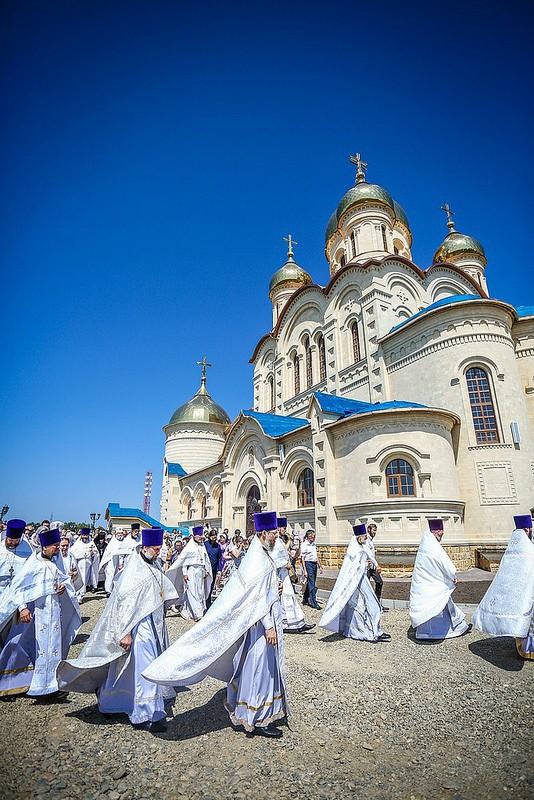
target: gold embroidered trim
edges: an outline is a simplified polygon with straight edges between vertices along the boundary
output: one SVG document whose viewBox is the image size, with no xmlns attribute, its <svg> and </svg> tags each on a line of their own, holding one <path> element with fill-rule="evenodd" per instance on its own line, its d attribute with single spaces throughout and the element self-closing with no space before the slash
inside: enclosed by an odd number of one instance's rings
<svg viewBox="0 0 534 800">
<path fill-rule="evenodd" d="M 34 667 L 33 665 L 22 668 L 7 670 L 0 671 L 0 676 L 5 675 L 12 675 L 30 671 L 33 671 Z"/>
<path fill-rule="evenodd" d="M 283 699 L 283 694 L 279 694 L 274 696 L 272 701 L 267 702 L 259 706 L 253 706 L 249 705 L 246 701 L 242 700 L 238 700 L 235 704 L 236 710 L 238 706 L 244 706 L 247 710 L 252 711 L 257 711 L 272 706 L 276 700 L 280 700 Z"/>
<path fill-rule="evenodd" d="M 25 686 L 13 688 L 8 690 L 0 690 L 0 697 L 8 696 L 13 695 L 21 695 L 26 693 L 30 689 L 30 685 Z"/>
<path fill-rule="evenodd" d="M 516 646 L 518 654 L 525 660 L 534 660 L 534 652 L 528 652 L 524 650 L 521 644 L 521 639 L 516 637 Z"/>
</svg>

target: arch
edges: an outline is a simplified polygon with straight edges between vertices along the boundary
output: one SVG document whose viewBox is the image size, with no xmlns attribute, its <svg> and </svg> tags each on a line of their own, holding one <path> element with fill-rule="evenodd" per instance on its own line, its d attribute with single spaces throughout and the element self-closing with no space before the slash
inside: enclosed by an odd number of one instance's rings
<svg viewBox="0 0 534 800">
<path fill-rule="evenodd" d="M 397 458 L 390 461 L 387 465 L 385 471 L 387 496 L 394 498 L 412 496 L 416 496 L 414 474 L 413 468 L 408 460 L 401 458 Z"/>
<path fill-rule="evenodd" d="M 314 473 L 310 467 L 305 467 L 299 474 L 297 480 L 297 506 L 300 508 L 314 506 L 315 501 L 314 492 Z"/>
<path fill-rule="evenodd" d="M 313 379 L 312 356 L 310 338 L 306 335 L 303 342 L 304 350 L 305 366 L 306 388 L 310 388 L 313 384 Z"/>
<path fill-rule="evenodd" d="M 480 366 L 472 365 L 465 372 L 465 377 L 475 436 L 477 444 L 499 443 L 500 439 L 491 383 L 487 371 Z"/>
<path fill-rule="evenodd" d="M 254 526 L 254 514 L 261 510 L 260 500 L 261 496 L 259 488 L 254 482 L 247 491 L 245 502 L 246 508 L 246 526 L 245 524 L 247 538 L 253 536 L 255 531 Z"/>
<path fill-rule="evenodd" d="M 303 447 L 298 446 L 290 450 L 283 462 L 280 469 L 280 479 L 286 479 L 290 482 L 296 482 L 298 475 L 304 468 L 308 467 L 313 468 L 313 460 L 311 452 Z"/>
<path fill-rule="evenodd" d="M 300 368 L 300 362 L 299 357 L 297 352 L 295 351 L 292 358 L 294 376 L 293 374 L 293 389 L 294 395 L 298 395 L 301 391 Z"/>
<path fill-rule="evenodd" d="M 317 337 L 318 364 L 319 368 L 319 382 L 326 380 L 326 354 L 324 336 L 321 332 Z"/>
</svg>

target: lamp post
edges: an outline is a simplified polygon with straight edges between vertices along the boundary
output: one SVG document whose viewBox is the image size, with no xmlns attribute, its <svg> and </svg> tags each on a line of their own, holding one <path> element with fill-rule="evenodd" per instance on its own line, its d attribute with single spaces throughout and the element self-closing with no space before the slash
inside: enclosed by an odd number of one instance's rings
<svg viewBox="0 0 534 800">
<path fill-rule="evenodd" d="M 9 506 L 5 505 L 4 505 L 1 510 L 0 515 L 0 522 L 2 522 L 4 518 L 7 514 L 9 510 Z"/>
<path fill-rule="evenodd" d="M 91 526 L 94 533 L 96 523 L 100 518 L 101 514 L 100 513 L 92 512 L 90 515 L 92 526 Z"/>
</svg>

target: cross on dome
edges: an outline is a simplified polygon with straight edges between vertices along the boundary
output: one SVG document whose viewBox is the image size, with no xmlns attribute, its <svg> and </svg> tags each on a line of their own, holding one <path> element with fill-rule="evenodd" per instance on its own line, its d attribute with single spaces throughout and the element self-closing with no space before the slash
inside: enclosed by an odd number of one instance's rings
<svg viewBox="0 0 534 800">
<path fill-rule="evenodd" d="M 298 242 L 297 242 L 293 239 L 291 234 L 289 233 L 287 236 L 282 239 L 288 243 L 288 250 L 287 254 L 288 260 L 293 260 L 294 253 L 293 250 L 293 246 L 298 245 Z"/>
<path fill-rule="evenodd" d="M 367 162 L 363 161 L 360 153 L 356 153 L 349 156 L 349 161 L 357 167 L 356 178 L 356 184 L 365 182 L 365 171 L 368 165 Z"/>
<path fill-rule="evenodd" d="M 453 218 L 454 213 L 449 204 L 446 203 L 440 207 L 445 212 L 447 219 L 447 226 L 451 232 L 455 230 L 455 226 Z"/>
<path fill-rule="evenodd" d="M 211 363 L 207 362 L 206 356 L 203 356 L 202 360 L 197 361 L 197 366 L 201 366 L 202 370 L 201 375 L 201 388 L 206 386 L 206 369 L 213 366 Z"/>
</svg>

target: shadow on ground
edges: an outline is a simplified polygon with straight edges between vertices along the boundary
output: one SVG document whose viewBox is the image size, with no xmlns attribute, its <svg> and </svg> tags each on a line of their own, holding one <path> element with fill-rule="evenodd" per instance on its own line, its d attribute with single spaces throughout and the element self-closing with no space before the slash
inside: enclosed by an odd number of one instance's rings
<svg viewBox="0 0 534 800">
<path fill-rule="evenodd" d="M 474 655 L 478 656 L 494 666 L 507 671 L 514 672 L 521 671 L 524 666 L 524 662 L 517 653 L 513 637 L 496 637 L 476 641 L 469 644 L 469 649 Z"/>
</svg>

